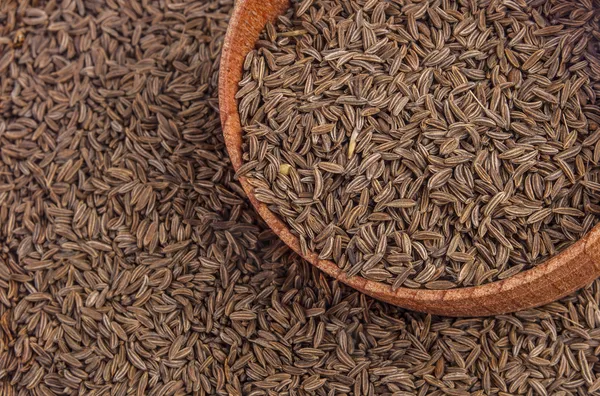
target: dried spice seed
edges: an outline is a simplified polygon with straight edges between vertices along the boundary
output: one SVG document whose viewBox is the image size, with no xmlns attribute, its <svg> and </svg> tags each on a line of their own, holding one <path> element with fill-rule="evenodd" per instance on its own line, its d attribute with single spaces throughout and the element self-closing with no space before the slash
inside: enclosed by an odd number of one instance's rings
<svg viewBox="0 0 600 396">
<path fill-rule="evenodd" d="M 285 247 L 248 206 L 225 153 L 216 108 L 219 53 L 232 2 L 96 2 L 22 2 L 22 8 L 3 9 L 7 2 L 0 2 L 0 52 L 6 49 L 10 32 L 29 4 L 44 8 L 53 25 L 41 25 L 30 33 L 23 48 L 37 53 L 45 39 L 55 39 L 61 26 L 87 40 L 73 40 L 73 57 L 14 52 L 23 63 L 12 62 L 0 78 L 19 88 L 0 102 L 0 395 L 15 395 L 282 395 L 329 394 L 410 396 L 455 394 L 486 395 L 596 395 L 600 386 L 598 351 L 600 281 L 558 302 L 527 311 L 490 318 L 442 318 L 407 311 L 372 300 L 324 276 Z M 53 82 L 53 72 L 82 57 L 85 67 L 63 86 Z M 68 106 L 63 96 L 87 76 L 91 95 Z M 413 241 L 407 233 L 394 232 L 398 261 L 411 254 Z M 314 167 L 299 170 L 295 160 L 290 160 L 290 177 L 313 177 Z M 369 232 L 362 234 L 367 246 L 381 250 L 386 244 Z M 158 95 L 168 95 L 181 104 L 178 111 L 165 107 Z M 121 98 L 104 98 L 96 92 L 99 88 L 126 92 Z M 414 270 L 392 266 L 389 271 L 400 279 Z M 560 207 L 556 213 L 577 218 L 579 213 Z M 377 1 L 368 1 L 364 8 L 383 11 Z M 456 13 L 443 14 L 437 10 L 439 20 L 456 19 Z M 463 251 L 461 239 L 452 239 L 453 251 Z M 86 65 L 84 46 L 97 60 Z M 179 41 L 183 27 L 189 35 L 185 46 Z M 377 192 L 385 202 L 387 187 L 380 185 Z M 158 234 L 158 243 L 151 254 L 153 232 Z M 555 234 L 543 233 L 542 245 Z M 166 133 L 182 139 L 156 138 Z M 129 67 L 137 71 L 118 77 Z M 409 196 L 412 186 L 401 184 Z M 493 248 L 477 245 L 483 252 Z"/>
<path fill-rule="evenodd" d="M 507 277 L 526 270 L 561 251 L 588 232 L 598 219 L 600 159 L 598 140 L 600 71 L 599 17 L 592 10 L 595 5 L 564 0 L 513 3 L 440 1 L 400 2 L 353 1 L 342 5 L 328 0 L 293 2 L 287 13 L 263 33 L 255 50 L 249 53 L 238 93 L 241 120 L 244 127 L 244 164 L 239 172 L 262 184 L 258 199 L 269 205 L 302 240 L 303 251 L 315 250 L 321 258 L 333 259 L 348 274 L 405 287 L 441 288 L 473 286 Z M 323 228 L 335 226 L 330 238 L 341 237 L 333 253 L 333 242 L 315 238 Z M 410 251 L 394 237 L 401 231 L 409 239 Z M 281 169 L 284 163 L 294 167 L 294 176 L 272 170 Z M 383 240 L 384 251 L 379 250 L 377 240 Z"/>
</svg>

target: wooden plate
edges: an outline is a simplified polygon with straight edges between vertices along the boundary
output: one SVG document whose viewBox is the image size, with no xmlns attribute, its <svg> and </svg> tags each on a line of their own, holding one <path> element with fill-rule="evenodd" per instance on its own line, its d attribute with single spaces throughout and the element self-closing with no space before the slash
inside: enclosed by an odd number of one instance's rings
<svg viewBox="0 0 600 396">
<path fill-rule="evenodd" d="M 359 291 L 383 301 L 413 310 L 448 316 L 484 316 L 512 312 L 542 305 L 563 297 L 590 283 L 600 275 L 600 226 L 596 226 L 590 233 L 566 250 L 532 269 L 520 273 L 508 279 L 479 286 L 444 290 L 435 290 L 400 288 L 394 291 L 388 284 L 368 280 L 360 276 L 348 277 L 331 261 L 319 260 L 317 254 L 312 253 L 303 257 L 322 271 Z M 219 102 L 221 119 L 226 146 L 235 171 L 242 165 L 242 132 L 235 95 L 242 76 L 242 66 L 246 55 L 254 46 L 267 21 L 272 21 L 289 7 L 288 0 L 238 0 L 231 19 L 223 47 L 219 79 Z M 290 231 L 285 223 L 255 198 L 252 187 L 243 176 L 240 181 L 250 201 L 269 226 L 287 245 L 300 254 L 299 241 Z"/>
</svg>

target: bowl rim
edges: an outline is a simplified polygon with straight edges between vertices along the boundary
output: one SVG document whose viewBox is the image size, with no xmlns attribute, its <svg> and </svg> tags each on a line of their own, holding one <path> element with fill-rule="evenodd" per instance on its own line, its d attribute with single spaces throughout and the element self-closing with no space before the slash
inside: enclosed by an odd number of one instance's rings
<svg viewBox="0 0 600 396">
<path fill-rule="evenodd" d="M 355 289 L 379 300 L 413 310 L 441 315 L 470 317 L 502 314 L 540 306 L 561 298 L 594 281 L 600 274 L 600 224 L 598 224 L 582 238 L 566 249 L 536 266 L 505 279 L 474 286 L 444 290 L 401 288 L 393 290 L 389 284 L 369 280 L 359 275 L 349 277 L 332 261 L 319 259 L 315 251 L 303 256 L 300 250 L 299 240 L 282 220 L 263 203 L 259 202 L 254 195 L 253 188 L 247 177 L 243 176 L 238 178 L 250 202 L 267 224 L 283 242 L 302 257 L 327 274 Z M 231 17 L 222 48 L 219 76 L 219 109 L 226 147 L 235 172 L 242 166 L 242 130 L 238 110 L 238 102 L 235 98 L 239 81 L 241 80 L 243 59 L 253 47 L 267 20 L 272 20 L 289 8 L 288 0 L 276 0 L 264 2 L 257 0 L 238 0 Z M 257 23 L 262 26 L 256 32 Z"/>
</svg>

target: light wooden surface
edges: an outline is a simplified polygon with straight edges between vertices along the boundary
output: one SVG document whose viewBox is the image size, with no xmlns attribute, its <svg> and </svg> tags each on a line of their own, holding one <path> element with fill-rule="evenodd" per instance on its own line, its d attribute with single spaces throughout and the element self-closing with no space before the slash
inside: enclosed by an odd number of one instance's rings
<svg viewBox="0 0 600 396">
<path fill-rule="evenodd" d="M 327 274 L 366 294 L 383 301 L 413 310 L 448 316 L 482 316 L 512 312 L 542 305 L 563 297 L 588 284 L 600 275 L 600 226 L 596 226 L 587 236 L 565 251 L 533 269 L 518 274 L 508 279 L 480 286 L 447 290 L 433 290 L 401 288 L 394 291 L 387 284 L 370 281 L 360 276 L 348 277 L 331 261 L 319 260 L 315 253 L 303 257 Z M 272 21 L 289 7 L 288 0 L 238 0 L 226 35 L 221 60 L 219 86 L 219 106 L 225 141 L 234 169 L 238 169 L 242 164 L 242 133 L 235 94 L 242 76 L 242 64 L 247 53 L 251 50 L 268 20 Z M 285 243 L 300 254 L 299 241 L 289 230 L 287 226 L 263 204 L 257 201 L 250 185 L 244 177 L 240 181 L 250 201 L 266 222 Z"/>
</svg>

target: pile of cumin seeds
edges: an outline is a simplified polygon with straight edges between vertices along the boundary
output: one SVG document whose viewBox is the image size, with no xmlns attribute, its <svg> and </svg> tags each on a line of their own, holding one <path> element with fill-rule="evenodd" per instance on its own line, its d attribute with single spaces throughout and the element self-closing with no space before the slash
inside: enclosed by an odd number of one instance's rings
<svg viewBox="0 0 600 396">
<path fill-rule="evenodd" d="M 330 279 L 290 252 L 262 223 L 246 203 L 223 146 L 216 105 L 219 52 L 233 3 L 226 1 L 159 2 L 100 1 L 10 3 L 9 11 L 0 13 L 0 58 L 9 53 L 8 67 L 0 69 L 0 370 L 0 395 L 174 395 L 293 396 L 318 395 L 427 396 L 600 395 L 600 312 L 600 281 L 557 303 L 536 309 L 492 318 L 452 319 L 413 313 L 372 300 Z M 56 81 L 55 71 L 84 57 L 84 75 L 73 73 L 73 80 Z M 76 123 L 75 133 L 63 125 L 77 121 L 80 107 L 91 113 L 93 129 Z M 72 107 L 63 97 L 75 87 L 91 87 Z M 85 59 L 90 50 L 101 63 L 97 70 L 88 68 Z M 121 117 L 126 131 L 103 130 L 116 124 L 109 115 Z M 139 185 L 152 187 L 148 201 L 140 203 Z M 64 51 L 55 48 L 64 35 L 74 38 Z M 127 91 L 119 98 L 107 97 L 105 89 Z M 23 46 L 7 45 L 23 31 Z M 176 126 L 176 131 L 166 128 L 161 115 Z M 164 106 L 172 98 L 182 109 Z M 183 138 L 164 138 L 179 131 Z M 32 16 L 44 21 L 30 26 Z M 145 41 L 132 39 L 136 30 Z M 183 29 L 189 36 L 181 43 Z M 152 233 L 159 233 L 155 247 Z M 124 106 L 132 99 L 135 107 Z"/>
<path fill-rule="evenodd" d="M 257 199 L 269 205 L 300 239 L 302 249 L 316 251 L 322 259 L 331 259 L 348 273 L 400 287 L 440 289 L 478 285 L 510 277 L 541 262 L 568 247 L 595 226 L 600 212 L 600 140 L 598 95 L 600 91 L 600 18 L 597 1 L 496 1 L 425 0 L 416 2 L 296 0 L 289 11 L 266 29 L 244 63 L 245 72 L 237 95 L 244 134 L 245 163 L 238 174 L 252 177 Z"/>
</svg>

